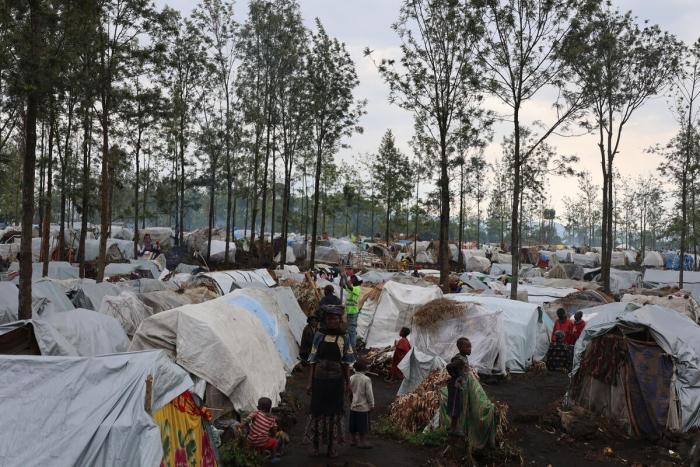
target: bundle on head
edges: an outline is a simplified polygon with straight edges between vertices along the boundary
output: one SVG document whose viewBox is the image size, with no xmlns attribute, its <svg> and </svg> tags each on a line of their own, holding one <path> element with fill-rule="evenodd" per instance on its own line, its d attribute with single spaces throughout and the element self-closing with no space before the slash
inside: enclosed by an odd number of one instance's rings
<svg viewBox="0 0 700 467">
<path fill-rule="evenodd" d="M 568 279 L 568 276 L 565 269 L 564 268 L 561 264 L 557 263 L 548 273 L 548 277 L 550 278 L 561 279 Z"/>
<path fill-rule="evenodd" d="M 434 415 L 439 408 L 441 396 L 440 394 L 441 388 L 445 386 L 449 380 L 449 376 L 446 370 L 441 369 L 439 370 L 433 370 L 416 389 L 414 392 L 400 396 L 392 403 L 389 410 L 391 420 L 396 424 L 398 428 L 405 432 L 414 433 L 421 431 L 430 423 Z"/>
<path fill-rule="evenodd" d="M 429 328 L 437 324 L 442 321 L 447 320 L 461 316 L 466 313 L 468 307 L 468 303 L 462 303 L 443 298 L 439 298 L 425 304 L 416 311 L 414 315 L 414 321 L 417 326 Z"/>
</svg>

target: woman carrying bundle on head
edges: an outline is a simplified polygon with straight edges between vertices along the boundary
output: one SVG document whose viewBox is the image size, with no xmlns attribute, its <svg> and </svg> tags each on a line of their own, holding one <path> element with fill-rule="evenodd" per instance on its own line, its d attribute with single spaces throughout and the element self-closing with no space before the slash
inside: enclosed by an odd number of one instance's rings
<svg viewBox="0 0 700 467">
<path fill-rule="evenodd" d="M 349 388 L 349 365 L 355 361 L 355 355 L 348 336 L 341 329 L 341 318 L 344 308 L 340 307 L 327 307 L 324 311 L 325 326 L 316 333 L 308 360 L 311 365 L 310 379 L 307 391 L 311 396 L 311 402 L 310 406 L 311 418 L 308 435 L 313 443 L 312 456 L 318 456 L 321 442 L 327 447 L 327 455 L 331 458 L 337 458 L 336 443 L 342 443 L 342 428 L 344 409 L 344 394 Z"/>
</svg>

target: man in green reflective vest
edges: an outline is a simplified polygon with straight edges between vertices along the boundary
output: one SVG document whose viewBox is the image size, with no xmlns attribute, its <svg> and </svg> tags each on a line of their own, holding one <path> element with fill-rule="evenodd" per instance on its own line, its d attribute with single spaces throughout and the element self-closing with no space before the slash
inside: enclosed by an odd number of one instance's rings
<svg viewBox="0 0 700 467">
<path fill-rule="evenodd" d="M 358 304 L 361 293 L 361 280 L 354 274 L 349 281 L 344 281 L 343 285 L 347 292 L 345 303 L 345 308 L 347 319 L 347 330 L 350 341 L 354 350 L 356 344 L 357 328 L 357 322 L 359 311 Z"/>
</svg>

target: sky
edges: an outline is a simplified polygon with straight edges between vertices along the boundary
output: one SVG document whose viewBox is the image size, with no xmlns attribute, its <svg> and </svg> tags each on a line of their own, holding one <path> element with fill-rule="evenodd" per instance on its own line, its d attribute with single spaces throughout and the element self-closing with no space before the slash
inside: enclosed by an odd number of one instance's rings
<svg viewBox="0 0 700 467">
<path fill-rule="evenodd" d="M 397 18 L 401 0 L 299 0 L 305 23 L 312 29 L 315 17 L 320 19 L 328 33 L 346 44 L 356 64 L 360 83 L 355 92 L 356 99 L 367 99 L 366 113 L 359 122 L 365 131 L 348 139 L 349 148 L 341 150 L 337 158 L 350 162 L 358 160 L 358 155 L 375 153 L 384 132 L 390 128 L 395 134 L 399 147 L 407 154 L 411 153 L 408 143 L 413 135 L 412 115 L 387 101 L 388 89 L 370 59 L 363 56 L 365 46 L 375 51 L 375 56 L 399 58 L 399 41 L 390 26 Z M 646 153 L 646 149 L 657 144 L 665 144 L 677 130 L 677 124 L 668 108 L 668 97 L 661 96 L 652 99 L 633 116 L 622 136 L 620 152 L 616 159 L 617 168 L 623 176 L 633 177 L 655 175 L 659 157 Z M 641 21 L 647 19 L 689 44 L 698 38 L 697 22 L 700 18 L 700 0 L 613 0 L 613 4 L 623 11 L 631 10 Z M 579 156 L 578 170 L 590 170 L 595 184 L 602 181 L 598 150 L 594 136 L 572 137 L 553 136 L 547 140 L 561 154 Z M 550 179 L 549 200 L 559 215 L 563 213 L 563 197 L 577 195 L 577 179 L 559 177 Z M 525 106 L 523 114 L 526 122 L 551 120 L 551 98 L 544 92 Z M 502 122 L 496 125 L 493 141 L 485 150 L 487 160 L 492 162 L 500 156 L 503 137 L 512 131 L 512 123 Z M 196 5 L 196 1 L 180 0 L 155 0 L 158 5 L 168 4 L 186 14 Z M 239 0 L 237 16 L 240 22 L 245 19 L 247 4 L 246 0 Z"/>
</svg>

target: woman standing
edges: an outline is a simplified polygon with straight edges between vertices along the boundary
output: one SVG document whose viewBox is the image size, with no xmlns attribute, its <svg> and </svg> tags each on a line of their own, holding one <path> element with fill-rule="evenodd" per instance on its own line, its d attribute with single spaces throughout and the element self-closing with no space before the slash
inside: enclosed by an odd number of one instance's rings
<svg viewBox="0 0 700 467">
<path fill-rule="evenodd" d="M 311 395 L 311 422 L 309 433 L 313 443 L 312 455 L 318 456 L 321 441 L 327 446 L 327 455 L 331 458 L 337 457 L 336 444 L 342 442 L 342 426 L 344 410 L 344 393 L 349 389 L 349 365 L 354 362 L 355 356 L 348 335 L 343 332 L 340 327 L 343 311 L 342 307 L 326 307 L 325 312 L 325 328 L 315 334 L 313 345 L 308 361 L 311 365 L 310 380 L 307 390 Z"/>
</svg>

